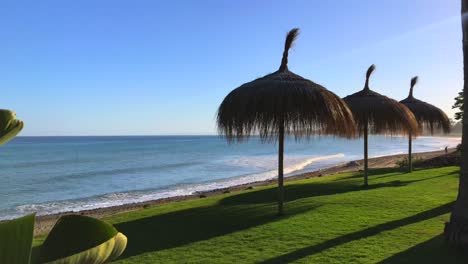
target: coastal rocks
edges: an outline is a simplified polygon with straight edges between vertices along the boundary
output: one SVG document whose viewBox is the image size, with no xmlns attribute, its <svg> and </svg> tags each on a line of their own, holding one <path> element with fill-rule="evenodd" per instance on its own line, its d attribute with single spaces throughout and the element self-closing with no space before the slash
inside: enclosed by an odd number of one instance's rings
<svg viewBox="0 0 468 264">
<path fill-rule="evenodd" d="M 350 168 L 353 167 L 357 167 L 361 165 L 356 161 L 351 161 L 347 163 L 346 166 L 346 167 Z"/>
<path fill-rule="evenodd" d="M 456 152 L 438 156 L 430 159 L 424 160 L 418 163 L 416 166 L 422 168 L 430 168 L 448 166 L 460 166 L 461 162 L 461 157 L 460 153 Z"/>
</svg>

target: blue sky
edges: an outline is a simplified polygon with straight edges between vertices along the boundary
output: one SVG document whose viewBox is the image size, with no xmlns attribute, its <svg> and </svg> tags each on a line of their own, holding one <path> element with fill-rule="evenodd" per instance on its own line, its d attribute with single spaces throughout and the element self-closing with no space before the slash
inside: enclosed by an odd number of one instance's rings
<svg viewBox="0 0 468 264">
<path fill-rule="evenodd" d="M 0 87 L 3 94 L 0 107 L 14 110 L 26 125 L 22 135 L 149 135 L 172 134 L 215 134 L 215 115 L 217 107 L 227 93 L 241 84 L 276 70 L 279 66 L 286 32 L 293 27 L 299 27 L 302 33 L 290 54 L 289 69 L 320 84 L 342 97 L 363 88 L 366 68 L 373 63 L 378 66 L 370 85 L 372 89 L 399 100 L 407 96 L 410 78 L 415 75 L 420 76 L 420 83 L 415 89 L 415 96 L 438 106 L 452 116 L 453 99 L 463 84 L 459 1 L 435 0 L 417 0 L 257 1 L 204 1 L 120 1 L 116 0 L 50 1 L 6 1 L 0 4 Z"/>
</svg>

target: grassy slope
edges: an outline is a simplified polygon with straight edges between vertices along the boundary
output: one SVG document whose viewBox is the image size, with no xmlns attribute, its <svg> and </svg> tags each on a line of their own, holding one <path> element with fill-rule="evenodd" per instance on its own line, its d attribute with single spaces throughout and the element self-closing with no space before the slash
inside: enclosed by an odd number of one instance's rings
<svg viewBox="0 0 468 264">
<path fill-rule="evenodd" d="M 309 263 L 468 263 L 468 258 L 446 248 L 441 234 L 444 222 L 448 220 L 451 204 L 455 200 L 458 183 L 458 167 L 447 167 L 438 169 L 422 170 L 409 174 L 391 170 L 374 170 L 370 180 L 371 187 L 362 190 L 362 179 L 359 174 L 349 173 L 288 183 L 286 190 L 286 217 L 276 217 L 276 188 L 264 187 L 249 191 L 159 206 L 133 212 L 120 214 L 106 219 L 116 225 L 117 229 L 127 235 L 129 240 L 127 250 L 118 263 L 282 263 L 290 262 Z"/>
</svg>

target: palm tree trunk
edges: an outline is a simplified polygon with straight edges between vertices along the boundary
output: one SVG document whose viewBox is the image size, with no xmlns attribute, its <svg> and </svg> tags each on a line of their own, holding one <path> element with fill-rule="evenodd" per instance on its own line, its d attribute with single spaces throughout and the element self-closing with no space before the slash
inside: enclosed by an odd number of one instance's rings
<svg viewBox="0 0 468 264">
<path fill-rule="evenodd" d="M 364 186 L 367 187 L 368 185 L 368 124 L 367 121 L 364 127 Z"/>
<path fill-rule="evenodd" d="M 284 199 L 283 172 L 283 164 L 284 142 L 284 124 L 283 121 L 280 125 L 279 130 L 279 139 L 278 160 L 278 210 L 277 214 L 280 215 L 278 216 L 283 215 L 283 203 Z"/>
<path fill-rule="evenodd" d="M 408 154 L 408 172 L 411 173 L 412 171 L 412 136 L 410 132 L 408 136 L 409 141 Z"/>
<path fill-rule="evenodd" d="M 444 232 L 446 239 L 450 245 L 466 249 L 468 249 L 468 117 L 468 107 L 464 107 L 463 112 L 462 140 L 461 161 L 461 168 L 460 172 L 458 196 L 453 209 L 449 223 L 446 223 Z M 467 21 L 468 13 L 468 0 L 462 0 L 462 21 L 463 43 L 464 79 L 464 88 L 463 90 L 464 98 L 468 98 L 468 19 Z"/>
</svg>

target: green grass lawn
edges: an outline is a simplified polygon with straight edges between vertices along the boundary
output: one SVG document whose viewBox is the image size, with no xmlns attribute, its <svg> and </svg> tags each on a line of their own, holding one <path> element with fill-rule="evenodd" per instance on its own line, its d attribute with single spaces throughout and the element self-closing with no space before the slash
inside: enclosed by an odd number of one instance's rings
<svg viewBox="0 0 468 264">
<path fill-rule="evenodd" d="M 456 196 L 458 185 L 458 167 L 447 167 L 438 169 L 420 170 L 408 174 L 395 169 L 373 169 L 367 190 L 362 187 L 362 176 L 358 173 L 349 173 L 287 183 L 286 190 L 285 216 L 276 217 L 276 190 L 273 186 L 257 188 L 253 190 L 157 206 L 133 212 L 119 214 L 106 219 L 115 225 L 117 229 L 128 237 L 128 247 L 118 263 L 334 263 L 468 263 L 468 258 L 446 247 L 441 234 Z"/>
</svg>

